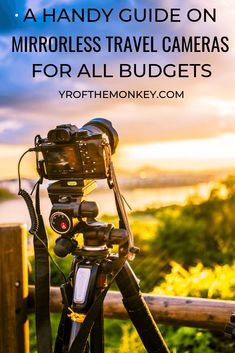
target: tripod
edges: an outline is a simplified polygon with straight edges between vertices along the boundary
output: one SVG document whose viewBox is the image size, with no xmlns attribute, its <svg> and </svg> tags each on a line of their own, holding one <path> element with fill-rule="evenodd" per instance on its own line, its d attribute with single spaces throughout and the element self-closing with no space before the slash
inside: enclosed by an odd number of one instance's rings
<svg viewBox="0 0 235 353">
<path fill-rule="evenodd" d="M 31 227 L 29 231 L 34 237 L 35 263 L 35 292 L 36 302 L 35 306 L 38 353 L 52 353 L 50 322 L 49 293 L 49 255 L 46 231 L 40 209 L 40 186 L 44 178 L 57 181 L 49 185 L 48 192 L 52 205 L 49 221 L 52 229 L 61 236 L 56 241 L 54 249 L 55 254 L 60 257 L 64 257 L 71 252 L 74 256 L 70 278 L 61 287 L 64 307 L 58 331 L 55 348 L 55 353 L 85 353 L 89 352 L 88 337 L 90 335 L 90 343 L 91 353 L 104 353 L 103 324 L 103 301 L 110 286 L 115 280 L 122 295 L 124 305 L 143 342 L 147 351 L 151 353 L 165 353 L 169 352 L 161 335 L 147 307 L 139 288 L 138 282 L 127 261 L 133 259 L 138 250 L 134 245 L 133 235 L 129 224 L 122 196 L 119 189 L 111 156 L 115 152 L 118 142 L 118 135 L 111 122 L 101 118 L 96 118 L 87 123 L 80 129 L 70 124 L 63 124 L 48 132 L 47 138 L 41 138 L 40 134 L 35 137 L 35 146 L 25 151 L 18 162 L 19 193 L 24 199 L 27 205 L 31 220 Z M 108 187 L 113 190 L 119 219 L 119 228 L 115 229 L 112 225 L 99 222 L 94 218 L 98 215 L 98 208 L 95 202 L 88 202 L 82 198 L 95 188 L 95 179 L 107 179 Z M 31 196 L 21 186 L 20 165 L 23 158 L 28 152 L 35 152 L 37 170 L 40 178 L 36 184 L 35 208 Z M 83 233 L 83 245 L 79 248 L 76 235 Z M 111 248 L 118 244 L 118 255 L 111 254 Z M 106 285 L 106 278 L 111 276 L 111 280 Z"/>
<path fill-rule="evenodd" d="M 126 234 L 125 230 L 112 228 L 108 225 L 102 222 L 98 222 L 94 219 L 90 218 L 88 222 L 83 222 L 79 224 L 78 231 L 83 232 L 84 244 L 82 248 L 77 248 L 73 251 L 74 259 L 71 272 L 70 281 L 62 286 L 62 294 L 65 307 L 62 316 L 55 347 L 55 353 L 70 352 L 68 353 L 89 352 L 89 346 L 87 342 L 88 335 L 90 338 L 90 353 L 104 353 L 103 307 L 101 297 L 103 293 L 106 293 L 110 285 L 107 287 L 107 276 L 112 276 L 111 282 L 115 281 L 123 297 L 123 303 L 148 353 L 165 353 L 169 351 L 147 306 L 140 291 L 137 279 L 129 264 L 125 259 L 121 261 L 118 257 L 110 253 L 110 247 L 114 244 L 122 243 L 126 238 Z M 90 316 L 90 323 L 82 333 L 82 330 L 85 320 Z M 69 316 L 72 320 L 68 319 Z"/>
</svg>

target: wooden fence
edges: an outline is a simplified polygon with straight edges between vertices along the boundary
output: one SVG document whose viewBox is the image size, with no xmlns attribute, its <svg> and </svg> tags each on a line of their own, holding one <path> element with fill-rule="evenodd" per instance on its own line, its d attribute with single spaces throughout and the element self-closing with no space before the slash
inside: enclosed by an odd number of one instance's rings
<svg viewBox="0 0 235 353">
<path fill-rule="evenodd" d="M 0 226 L 0 318 L 0 352 L 9 353 L 29 353 L 29 329 L 27 317 L 28 312 L 32 311 L 34 307 L 34 286 L 28 286 L 27 261 L 27 252 L 26 229 L 23 225 L 15 224 L 6 224 Z M 225 325 L 229 320 L 231 313 L 235 311 L 235 302 L 231 301 L 213 300 L 187 297 L 177 297 L 150 295 L 146 294 L 145 299 L 157 323 L 161 323 L 169 325 L 187 326 L 203 328 L 222 331 Z M 123 306 L 120 293 L 110 291 L 105 299 L 104 308 L 105 317 L 116 319 L 129 319 Z M 62 307 L 61 300 L 60 289 L 52 286 L 51 291 L 51 312 L 60 312 Z"/>
</svg>

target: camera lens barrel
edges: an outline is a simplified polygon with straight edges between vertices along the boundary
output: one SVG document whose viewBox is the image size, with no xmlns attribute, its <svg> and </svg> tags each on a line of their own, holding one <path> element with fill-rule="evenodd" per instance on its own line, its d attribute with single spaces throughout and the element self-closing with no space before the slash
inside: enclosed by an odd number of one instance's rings
<svg viewBox="0 0 235 353">
<path fill-rule="evenodd" d="M 110 145 L 112 154 L 114 153 L 118 144 L 119 140 L 118 134 L 117 132 L 112 125 L 112 124 L 109 120 L 102 118 L 94 118 L 87 123 L 83 125 L 82 129 L 92 130 L 93 127 L 95 127 L 102 131 L 101 132 L 106 134 L 109 140 Z"/>
</svg>

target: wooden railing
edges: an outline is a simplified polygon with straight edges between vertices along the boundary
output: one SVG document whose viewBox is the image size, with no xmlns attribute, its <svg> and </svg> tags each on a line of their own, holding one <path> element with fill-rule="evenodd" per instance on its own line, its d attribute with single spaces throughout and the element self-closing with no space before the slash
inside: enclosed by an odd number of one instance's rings
<svg viewBox="0 0 235 353">
<path fill-rule="evenodd" d="M 34 307 L 34 286 L 28 286 L 27 267 L 27 255 L 26 228 L 20 224 L 0 225 L 0 318 L 0 352 L 9 353 L 29 353 L 29 330 L 27 318 L 28 312 L 32 311 Z M 187 297 L 177 297 L 150 295 L 146 294 L 145 299 L 157 323 L 172 325 L 196 327 L 222 331 L 225 325 L 229 320 L 231 313 L 235 311 L 235 302 L 231 301 L 213 300 Z M 107 295 L 104 304 L 104 313 L 106 318 L 121 319 L 129 319 L 123 306 L 120 293 L 110 291 Z M 59 288 L 51 287 L 51 312 L 60 312 L 62 308 L 61 297 Z"/>
</svg>

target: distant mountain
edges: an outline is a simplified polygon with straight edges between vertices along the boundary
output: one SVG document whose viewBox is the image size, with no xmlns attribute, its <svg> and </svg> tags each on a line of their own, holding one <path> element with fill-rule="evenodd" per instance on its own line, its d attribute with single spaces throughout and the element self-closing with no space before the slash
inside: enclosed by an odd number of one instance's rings
<svg viewBox="0 0 235 353">
<path fill-rule="evenodd" d="M 230 174 L 234 174 L 232 170 L 221 170 L 199 172 L 191 171 L 164 171 L 147 165 L 133 172 L 121 170 L 116 171 L 119 183 L 122 189 L 152 188 L 174 187 L 183 186 L 197 185 L 197 184 L 223 180 Z M 0 180 L 0 187 L 4 188 L 15 194 L 18 194 L 18 179 L 10 179 L 8 180 Z M 25 189 L 31 191 L 36 181 L 33 179 L 22 179 L 22 184 Z M 101 189 L 107 185 L 106 180 L 97 180 L 98 189 Z M 42 186 L 42 192 L 45 191 L 50 182 L 46 179 Z"/>
</svg>

